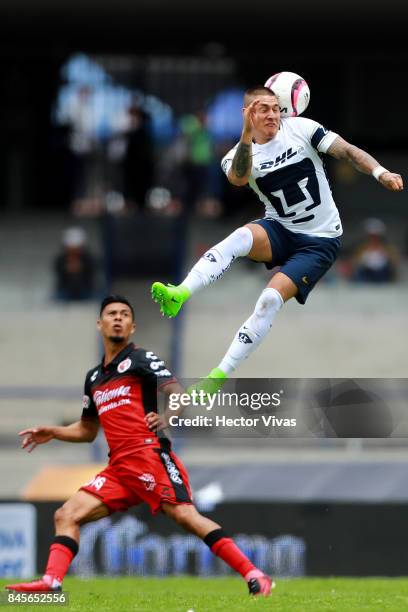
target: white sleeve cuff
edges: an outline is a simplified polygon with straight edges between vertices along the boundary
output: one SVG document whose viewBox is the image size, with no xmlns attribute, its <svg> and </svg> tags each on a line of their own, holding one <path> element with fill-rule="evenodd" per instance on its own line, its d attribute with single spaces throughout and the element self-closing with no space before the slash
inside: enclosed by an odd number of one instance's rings
<svg viewBox="0 0 408 612">
<path fill-rule="evenodd" d="M 322 153 L 327 153 L 327 151 L 333 143 L 334 141 L 338 136 L 338 134 L 334 132 L 330 131 L 322 138 L 317 147 L 318 151 Z"/>
<path fill-rule="evenodd" d="M 228 176 L 228 173 L 232 165 L 232 158 L 223 158 L 222 162 L 221 163 L 221 167 L 226 176 Z"/>
</svg>

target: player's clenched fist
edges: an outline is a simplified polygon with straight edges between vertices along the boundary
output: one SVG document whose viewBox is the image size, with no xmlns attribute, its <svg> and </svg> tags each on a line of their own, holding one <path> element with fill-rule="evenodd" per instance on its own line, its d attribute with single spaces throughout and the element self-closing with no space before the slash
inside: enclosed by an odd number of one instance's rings
<svg viewBox="0 0 408 612">
<path fill-rule="evenodd" d="M 382 173 L 379 178 L 379 182 L 386 188 L 392 191 L 399 191 L 403 190 L 403 181 L 401 175 L 387 171 Z"/>
<path fill-rule="evenodd" d="M 44 427 L 29 428 L 19 432 L 19 436 L 23 437 L 21 447 L 31 453 L 37 445 L 46 443 L 54 438 L 54 434 L 53 427 L 49 427 L 43 426 Z"/>
</svg>

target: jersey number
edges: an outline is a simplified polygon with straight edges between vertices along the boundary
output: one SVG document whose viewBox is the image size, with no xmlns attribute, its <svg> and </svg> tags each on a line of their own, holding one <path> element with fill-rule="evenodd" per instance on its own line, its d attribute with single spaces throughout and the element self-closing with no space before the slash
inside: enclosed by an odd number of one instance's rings
<svg viewBox="0 0 408 612">
<path fill-rule="evenodd" d="M 314 213 L 304 216 L 305 211 L 306 213 L 321 204 L 320 192 L 317 178 L 313 162 L 307 158 L 296 163 L 282 168 L 257 179 L 256 183 L 261 192 L 265 195 L 278 214 L 282 218 L 289 218 L 298 217 L 291 220 L 295 224 L 306 222 L 314 218 Z M 304 204 L 300 212 L 290 209 L 300 203 Z"/>
</svg>

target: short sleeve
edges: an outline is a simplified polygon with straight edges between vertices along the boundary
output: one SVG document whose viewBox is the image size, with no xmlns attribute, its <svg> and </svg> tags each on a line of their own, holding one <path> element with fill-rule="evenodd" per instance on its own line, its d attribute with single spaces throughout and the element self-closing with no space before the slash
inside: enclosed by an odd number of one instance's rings
<svg viewBox="0 0 408 612">
<path fill-rule="evenodd" d="M 83 402 L 82 408 L 83 408 L 82 412 L 81 419 L 87 420 L 92 419 L 98 419 L 98 413 L 92 397 L 90 386 L 89 382 L 87 377 L 85 381 L 84 389 Z"/>
<path fill-rule="evenodd" d="M 320 125 L 319 125 L 312 137 L 311 142 L 315 149 L 322 153 L 326 153 L 329 148 L 334 141 L 338 136 L 336 133 L 329 130 Z"/>
<path fill-rule="evenodd" d="M 223 158 L 221 162 L 221 167 L 226 176 L 228 176 L 228 173 L 232 165 L 232 162 L 236 151 L 237 145 L 227 153 Z"/>
<path fill-rule="evenodd" d="M 314 149 L 321 153 L 326 153 L 331 145 L 338 136 L 338 134 L 324 127 L 324 126 L 313 120 L 305 118 L 299 118 L 302 123 L 302 127 L 306 132 L 307 137 Z"/>
<path fill-rule="evenodd" d="M 138 361 L 137 368 L 137 373 L 155 383 L 159 389 L 167 384 L 176 381 L 176 378 L 167 367 L 165 361 L 160 359 L 154 352 L 141 349 L 141 354 Z"/>
</svg>

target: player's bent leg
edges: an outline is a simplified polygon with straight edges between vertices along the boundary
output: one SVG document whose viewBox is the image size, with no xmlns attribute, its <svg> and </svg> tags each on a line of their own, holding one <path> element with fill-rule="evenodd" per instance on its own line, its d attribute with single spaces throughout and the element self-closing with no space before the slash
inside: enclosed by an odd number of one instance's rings
<svg viewBox="0 0 408 612">
<path fill-rule="evenodd" d="M 238 367 L 241 362 L 248 358 L 251 353 L 258 347 L 268 333 L 277 314 L 283 305 L 284 301 L 280 292 L 273 287 L 267 287 L 260 296 L 251 315 L 243 324 L 237 332 L 227 352 L 220 363 L 218 367 L 228 377 Z"/>
<path fill-rule="evenodd" d="M 238 331 L 233 341 L 218 367 L 213 369 L 204 381 L 198 384 L 206 390 L 207 380 L 211 390 L 207 392 L 215 393 L 238 366 L 243 361 L 258 347 L 268 333 L 277 314 L 285 302 L 295 296 L 299 290 L 297 286 L 285 273 L 277 272 L 262 293 L 255 306 L 254 312 L 244 323 Z"/>
<path fill-rule="evenodd" d="M 181 284 L 177 286 L 168 285 L 158 282 L 152 284 L 152 298 L 159 303 L 162 314 L 171 318 L 176 316 L 185 302 L 197 291 L 221 278 L 236 258 L 248 255 L 253 247 L 253 231 L 246 226 L 237 229 L 226 238 L 206 252 L 203 256 L 195 265 Z"/>
<path fill-rule="evenodd" d="M 72 538 L 79 542 L 79 527 L 85 523 L 95 521 L 108 516 L 110 512 L 107 506 L 97 497 L 83 490 L 79 490 L 60 507 L 55 513 L 54 518 L 56 535 L 64 535 Z"/>
<path fill-rule="evenodd" d="M 73 495 L 62 507 L 57 510 L 54 516 L 56 537 L 51 547 L 44 577 L 45 580 L 54 584 L 56 581 L 61 584 L 64 577 L 72 561 L 78 550 L 80 534 L 79 527 L 85 523 L 95 521 L 108 516 L 110 512 L 106 505 L 97 497 L 87 492 L 80 490 Z"/>
<path fill-rule="evenodd" d="M 204 390 L 205 393 L 212 394 L 217 392 L 243 360 L 247 359 L 252 352 L 257 348 L 269 331 L 272 326 L 273 321 L 283 304 L 298 294 L 298 287 L 285 273 L 276 272 L 256 303 L 254 311 L 237 332 L 231 345 L 218 366 L 211 371 L 207 377 L 189 388 L 188 392 Z"/>
<path fill-rule="evenodd" d="M 251 595 L 269 595 L 271 590 L 275 585 L 270 577 L 265 575 L 262 571 L 255 567 L 252 563 L 237 546 L 232 539 L 228 537 L 221 527 L 215 522 L 200 514 L 192 504 L 171 504 L 164 501 L 162 508 L 164 512 L 186 530 L 200 537 L 215 555 L 219 557 L 246 580 Z"/>
<path fill-rule="evenodd" d="M 167 502 L 162 502 L 162 511 L 186 530 L 196 535 L 202 539 L 204 538 L 206 534 L 215 529 L 219 529 L 220 525 L 200 514 L 193 504 L 175 504 Z"/>
<path fill-rule="evenodd" d="M 78 491 L 61 507 L 55 513 L 54 517 L 56 534 L 50 549 L 48 560 L 44 576 L 40 579 L 26 583 L 20 583 L 7 585 L 6 589 L 10 590 L 28 592 L 42 591 L 43 592 L 61 590 L 62 582 L 72 561 L 79 549 L 79 526 L 88 522 L 94 521 L 109 515 L 109 509 L 96 497 L 84 491 Z"/>
<path fill-rule="evenodd" d="M 253 238 L 253 243 L 251 249 L 248 254 L 248 258 L 257 262 L 272 262 L 272 248 L 270 239 L 265 229 L 260 225 L 256 223 L 250 223 L 245 226 L 251 231 Z"/>
<path fill-rule="evenodd" d="M 272 288 L 279 292 L 284 302 L 286 302 L 290 299 L 296 296 L 298 292 L 298 288 L 291 278 L 289 278 L 285 273 L 277 272 L 272 278 L 266 287 Z"/>
</svg>

